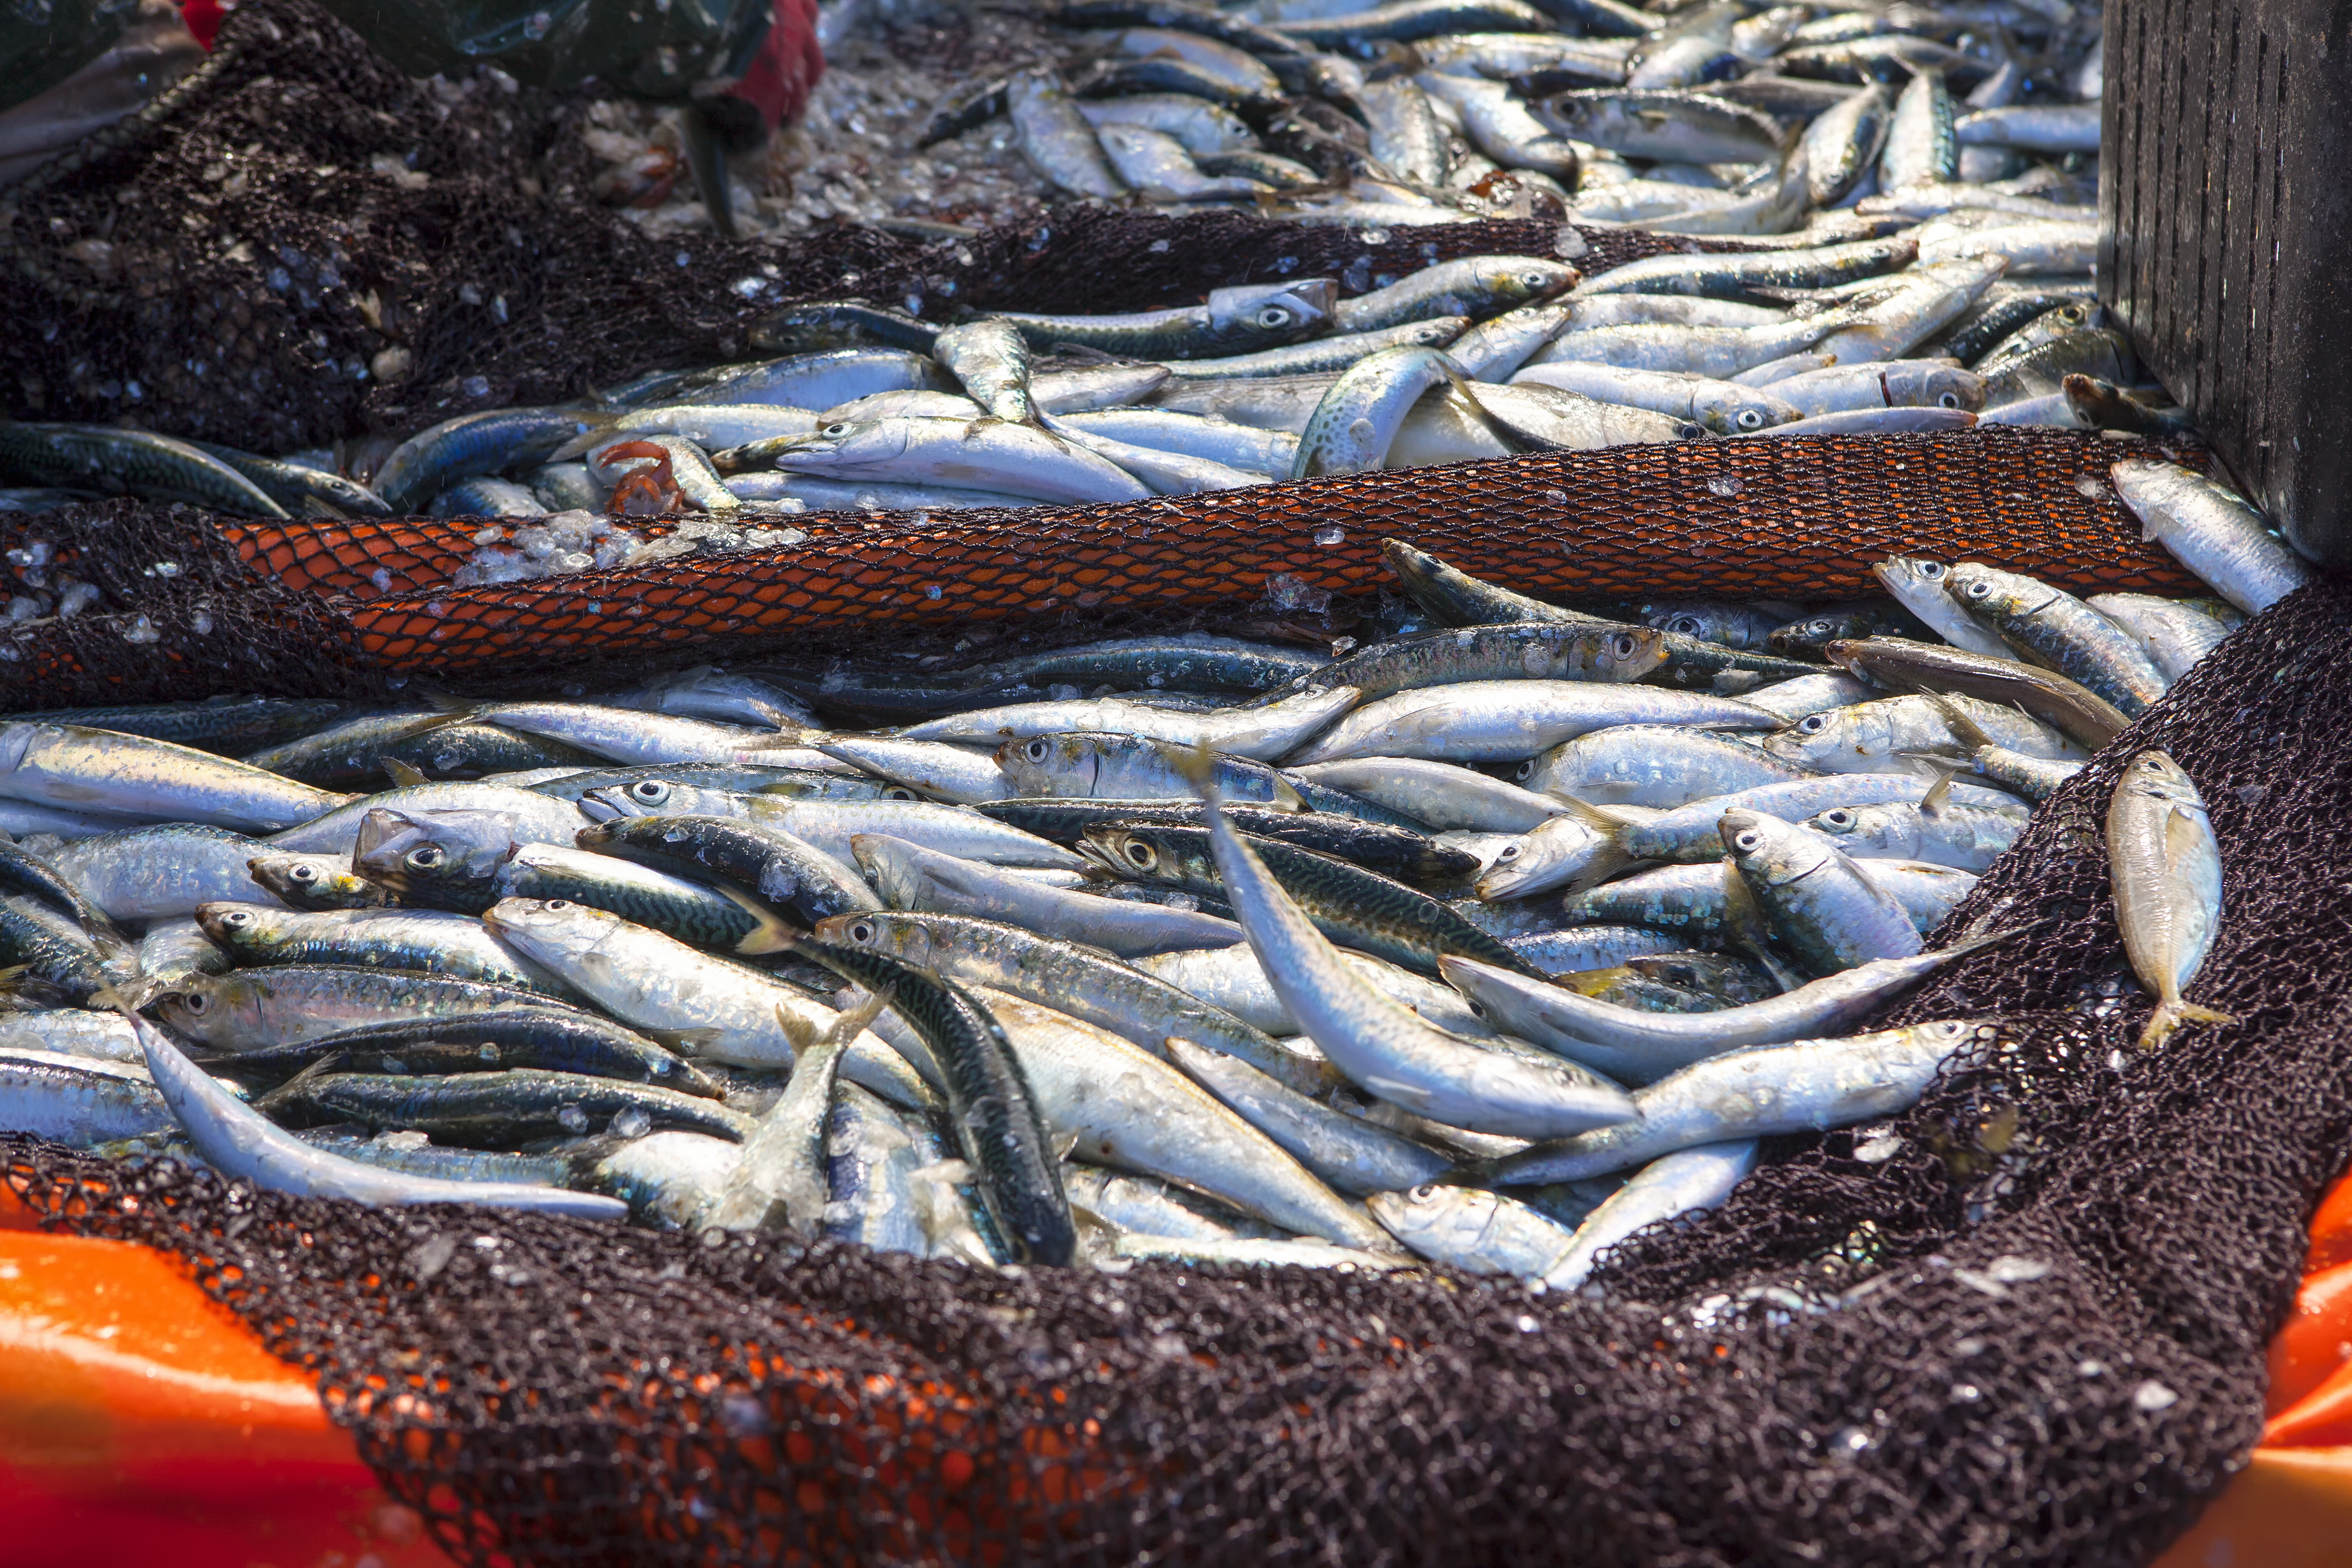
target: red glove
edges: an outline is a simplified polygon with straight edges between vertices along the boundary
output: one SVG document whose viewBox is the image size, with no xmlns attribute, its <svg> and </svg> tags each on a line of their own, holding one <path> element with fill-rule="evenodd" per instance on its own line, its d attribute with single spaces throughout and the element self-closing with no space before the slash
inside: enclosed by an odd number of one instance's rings
<svg viewBox="0 0 2352 1568">
<path fill-rule="evenodd" d="M 796 119 L 804 110 L 809 95 L 824 72 L 824 63 L 817 35 L 817 0 L 773 0 L 774 19 L 751 63 L 726 96 L 741 100 L 756 111 L 766 132 L 772 133 L 781 123 Z M 191 5 L 210 5 L 213 0 L 188 0 Z"/>
<path fill-rule="evenodd" d="M 180 0 L 182 16 L 184 24 L 206 51 L 210 52 L 226 13 L 219 0 Z"/>
</svg>

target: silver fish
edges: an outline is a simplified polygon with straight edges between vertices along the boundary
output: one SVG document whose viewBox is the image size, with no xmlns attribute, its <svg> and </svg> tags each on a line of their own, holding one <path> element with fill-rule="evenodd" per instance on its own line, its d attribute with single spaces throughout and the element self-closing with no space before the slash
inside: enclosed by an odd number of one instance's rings
<svg viewBox="0 0 2352 1568">
<path fill-rule="evenodd" d="M 2185 1022 L 2236 1023 L 2234 1016 L 2184 1001 L 2180 994 L 2200 970 L 2219 929 L 2222 911 L 2222 867 L 2219 847 L 2193 779 L 2166 753 L 2154 750 L 2140 752 L 2126 765 L 2105 815 L 2108 855 L 2118 925 L 2133 970 L 2159 1000 L 2138 1041 L 2143 1049 L 2158 1046 Z"/>
</svg>

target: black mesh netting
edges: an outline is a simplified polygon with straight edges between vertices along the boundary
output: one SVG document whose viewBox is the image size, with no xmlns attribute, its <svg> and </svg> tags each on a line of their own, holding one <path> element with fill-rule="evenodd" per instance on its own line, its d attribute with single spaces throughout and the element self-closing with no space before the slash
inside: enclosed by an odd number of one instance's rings
<svg viewBox="0 0 2352 1568">
<path fill-rule="evenodd" d="M 63 1226 L 169 1247 L 320 1385 L 390 1486 L 466 1561 L 1054 1561 L 2137 1563 L 2184 1527 L 2258 1435 L 2263 1342 L 2290 1300 L 2308 1207 L 2351 1137 L 2351 800 L 2352 593 L 2323 585 L 2258 618 L 2043 810 L 1955 921 L 2033 930 L 1958 965 L 1902 1015 L 1995 1017 L 2000 1040 L 1882 1136 L 1785 1140 L 1724 1211 L 1618 1249 L 1605 1306 L 1470 1281 L 1139 1266 L 1125 1273 L 992 1276 L 892 1258 L 442 1210 L 383 1213 L 257 1194 L 176 1166 L 125 1170 L 11 1139 L 8 1178 Z M 1477 573 L 1551 596 L 1724 592 L 1813 599 L 1864 591 L 1867 563 L 1896 550 L 1984 558 L 2073 585 L 2192 591 L 2102 482 L 2119 447 L 2093 436 L 1993 434 L 1734 443 L 1538 457 L 1124 507 L 968 515 L 931 525 L 823 516 L 790 548 L 493 588 L 452 589 L 474 524 L 247 522 L 128 501 L 0 521 L 0 550 L 26 587 L 89 583 L 96 604 L 0 636 L 0 710 L 256 690 L 360 695 L 414 675 L 478 690 L 777 649 L 865 657 L 1189 624 L 1329 636 L 1382 580 L 1379 540 L 1403 536 Z M 1238 279 L 1329 272 L 1349 281 L 1473 250 L 1551 250 L 1554 225 L 1468 226 L 1385 241 L 1220 214 L 1179 220 L 1082 211 L 939 247 L 844 229 L 787 247 L 647 237 L 585 201 L 577 103 L 499 88 L 411 85 L 297 0 L 254 0 L 233 16 L 215 64 L 143 118 L 0 203 L 17 329 L 0 337 L 0 383 L 20 416 L 116 419 L 276 450 L 745 352 L 745 328 L 774 301 L 825 292 L 1093 310 L 1167 303 Z M 2099 819 L 2118 758 L 2150 742 L 2170 749 L 2204 787 L 2224 849 L 2228 913 L 2198 995 L 2242 1017 L 2138 1058 L 2105 886 Z M 1595 235 L 1595 267 L 1662 243 Z"/>
<path fill-rule="evenodd" d="M 1006 1278 L 837 1247 L 699 1239 L 457 1210 L 384 1212 L 260 1194 L 177 1165 L 123 1171 L 20 1139 L 6 1145 L 9 1180 L 66 1226 L 174 1249 L 279 1352 L 307 1366 L 394 1494 L 424 1510 L 461 1561 L 1143 1561 L 1682 1563 L 2138 1563 L 2186 1525 L 2259 1435 L 2264 1341 L 2291 1299 L 2310 1207 L 2352 1135 L 2351 733 L 2351 593 L 2322 584 L 2253 621 L 2056 796 L 1954 921 L 2032 928 L 2030 939 L 1967 959 L 1898 1016 L 1996 1018 L 1998 1044 L 1954 1072 L 1862 1163 L 1854 1132 L 1783 1141 L 1723 1211 L 1622 1247 L 1603 1274 L 1609 1305 L 1459 1279 L 1139 1266 L 1121 1275 L 1044 1271 Z M 2226 916 L 2198 994 L 2243 1023 L 2184 1032 L 2150 1058 L 2131 1046 L 2145 1003 L 2105 1000 L 2120 968 L 2098 823 L 2122 759 L 2161 744 L 2200 780 L 2224 853 Z"/>
</svg>

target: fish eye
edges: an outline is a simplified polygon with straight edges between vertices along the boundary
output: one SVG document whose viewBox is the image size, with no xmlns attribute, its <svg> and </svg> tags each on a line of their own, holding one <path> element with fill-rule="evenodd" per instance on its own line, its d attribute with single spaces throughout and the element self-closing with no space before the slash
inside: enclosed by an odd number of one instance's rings
<svg viewBox="0 0 2352 1568">
<path fill-rule="evenodd" d="M 1938 395 L 1937 402 L 1939 406 L 1948 409 L 1957 409 L 1960 405 L 1960 399 L 1956 393 L 1947 391 Z"/>
<path fill-rule="evenodd" d="M 1412 1201 L 1418 1203 L 1430 1201 L 1437 1194 L 1438 1187 L 1433 1184 L 1423 1184 L 1413 1188 L 1409 1195 Z"/>
<path fill-rule="evenodd" d="M 441 865 L 445 859 L 444 852 L 439 846 L 427 844 L 411 851 L 405 858 L 405 864 L 421 870 L 430 870 Z"/>
<path fill-rule="evenodd" d="M 1751 851 L 1757 848 L 1761 841 L 1761 836 L 1754 829 L 1741 831 L 1733 837 L 1732 844 L 1734 848 L 1742 851 Z"/>
<path fill-rule="evenodd" d="M 1024 749 L 1024 755 L 1032 763 L 1043 763 L 1048 756 L 1050 750 L 1048 743 L 1041 739 L 1033 739 Z"/>
<path fill-rule="evenodd" d="M 1965 595 L 1972 599 L 1981 599 L 1989 597 L 1993 589 L 1990 583 L 1979 580 L 1968 584 L 1962 590 Z"/>
<path fill-rule="evenodd" d="M 1536 769 L 1536 763 L 1533 758 L 1520 763 L 1514 770 L 1513 778 L 1517 781 L 1524 781 L 1533 776 Z"/>
<path fill-rule="evenodd" d="M 289 880 L 299 883 L 309 883 L 318 880 L 319 873 L 316 868 L 306 863 L 297 865 L 289 869 L 288 876 Z"/>
<path fill-rule="evenodd" d="M 1670 618 L 1664 629 L 1678 635 L 1697 637 L 1705 630 L 1704 622 L 1695 616 L 1681 615 Z"/>
<path fill-rule="evenodd" d="M 1808 735 L 1817 734 L 1828 726 L 1826 717 L 1818 713 L 1803 718 L 1794 726 L 1798 732 Z"/>
<path fill-rule="evenodd" d="M 1139 840 L 1130 839 L 1126 846 L 1125 852 L 1129 861 L 1140 869 L 1150 869 L 1155 863 L 1157 858 L 1156 852 L 1151 846 Z"/>
<path fill-rule="evenodd" d="M 572 907 L 569 900 L 551 900 L 546 901 L 541 908 L 550 912 L 557 912 L 566 910 Z"/>
<path fill-rule="evenodd" d="M 184 993 L 179 994 L 178 1001 L 185 1011 L 193 1015 L 202 1015 L 208 1007 L 208 999 L 200 993 Z"/>
<path fill-rule="evenodd" d="M 1622 634 L 1611 639 L 1608 651 L 1614 657 L 1620 658 L 1629 658 L 1635 656 L 1638 650 L 1637 639 L 1628 634 Z"/>
<path fill-rule="evenodd" d="M 1542 288 L 1548 280 L 1546 275 L 1542 272 L 1530 269 L 1521 275 L 1521 282 L 1528 288 Z"/>
<path fill-rule="evenodd" d="M 223 923 L 233 928 L 241 927 L 251 923 L 253 917 L 249 911 L 242 910 L 234 910 L 225 916 Z"/>
<path fill-rule="evenodd" d="M 1514 844 L 1506 847 L 1496 855 L 1497 863 L 1517 858 L 1521 853 L 1521 846 Z"/>
<path fill-rule="evenodd" d="M 1916 570 L 1920 576 L 1930 581 L 1940 581 L 1948 573 L 1948 568 L 1945 563 L 1932 561 L 1916 562 Z"/>
<path fill-rule="evenodd" d="M 1269 305 L 1261 309 L 1256 314 L 1255 319 L 1257 325 L 1266 329 L 1276 329 L 1289 324 L 1293 319 L 1292 313 L 1287 308 L 1278 305 Z"/>
<path fill-rule="evenodd" d="M 915 792 L 903 786 L 891 786 L 882 792 L 882 798 L 896 801 L 916 801 L 919 797 Z"/>
<path fill-rule="evenodd" d="M 871 921 L 859 921 L 849 927 L 849 934 L 853 942 L 862 944 L 870 942 L 875 940 L 876 929 Z"/>
<path fill-rule="evenodd" d="M 1763 416 L 1760 411 L 1750 408 L 1739 411 L 1735 417 L 1734 423 L 1742 430 L 1750 431 L 1763 427 Z"/>
<path fill-rule="evenodd" d="M 660 804 L 667 799 L 670 792 L 670 786 L 665 782 L 655 780 L 641 780 L 630 785 L 628 792 L 633 798 L 647 804 Z"/>
<path fill-rule="evenodd" d="M 824 437 L 836 438 L 845 437 L 856 428 L 852 422 L 841 421 L 826 426 L 819 433 Z"/>
<path fill-rule="evenodd" d="M 1827 825 L 1836 827 L 1844 827 L 1852 825 L 1854 820 L 1853 814 L 1844 808 L 1834 808 L 1822 814 L 1821 820 Z"/>
</svg>

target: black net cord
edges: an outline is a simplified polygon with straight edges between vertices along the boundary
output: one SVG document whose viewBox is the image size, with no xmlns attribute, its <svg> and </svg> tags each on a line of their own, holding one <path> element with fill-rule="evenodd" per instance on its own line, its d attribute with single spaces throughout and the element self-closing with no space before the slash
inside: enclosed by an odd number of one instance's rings
<svg viewBox="0 0 2352 1568">
<path fill-rule="evenodd" d="M 2030 929 L 2029 939 L 1967 959 L 1895 1016 L 1990 1018 L 1995 1037 L 1858 1152 L 1858 1131 L 1783 1140 L 1721 1211 L 1637 1237 L 1612 1258 L 1606 1305 L 1471 1280 L 1140 1265 L 1124 1273 L 987 1274 L 843 1248 L 667 1236 L 486 1213 L 374 1210 L 269 1194 L 177 1165 L 119 1169 L 18 1138 L 6 1144 L 8 1179 L 62 1226 L 172 1248 L 278 1353 L 310 1369 L 394 1496 L 422 1509 L 461 1562 L 1196 1562 L 2139 1564 L 2179 1534 L 2245 1459 L 2261 1430 L 2264 1345 L 2293 1299 L 2310 1209 L 2352 1146 L 2352 825 L 2351 698 L 2352 593 L 2331 584 L 2302 591 L 2233 637 L 2046 806 L 1954 921 Z M 2192 994 L 2242 1022 L 2187 1030 L 2148 1057 L 2131 1045 L 2148 1004 L 2123 981 L 2098 824 L 2121 763 L 2144 745 L 2162 745 L 2199 780 L 2224 853 L 2224 926 Z"/>
</svg>

